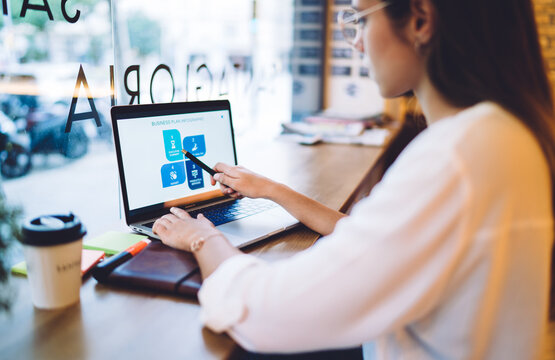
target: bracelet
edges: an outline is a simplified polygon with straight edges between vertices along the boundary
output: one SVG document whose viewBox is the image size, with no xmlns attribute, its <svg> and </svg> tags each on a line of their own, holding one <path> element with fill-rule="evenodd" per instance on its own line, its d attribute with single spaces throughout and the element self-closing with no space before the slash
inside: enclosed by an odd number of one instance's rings
<svg viewBox="0 0 555 360">
<path fill-rule="evenodd" d="M 219 233 L 215 233 L 205 237 L 201 236 L 192 241 L 190 245 L 190 252 L 194 253 L 199 251 L 207 240 L 212 237 L 222 235 Z"/>
</svg>

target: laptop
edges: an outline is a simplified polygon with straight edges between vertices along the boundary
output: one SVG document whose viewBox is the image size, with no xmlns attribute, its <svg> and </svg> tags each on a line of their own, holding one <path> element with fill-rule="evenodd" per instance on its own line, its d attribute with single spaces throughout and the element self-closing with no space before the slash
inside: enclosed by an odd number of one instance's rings
<svg viewBox="0 0 555 360">
<path fill-rule="evenodd" d="M 237 165 L 237 158 L 230 106 L 227 100 L 187 102 L 116 106 L 111 108 L 113 130 L 126 223 L 134 231 L 160 239 L 151 229 L 156 219 L 169 212 L 169 208 L 175 206 L 182 208 L 194 217 L 201 211 L 236 247 L 243 247 L 294 227 L 299 222 L 280 206 L 268 200 L 246 198 L 237 200 L 223 194 L 218 183 L 213 187 L 210 182 L 210 175 L 185 156 L 181 150 L 186 150 L 212 168 L 218 161 Z"/>
</svg>

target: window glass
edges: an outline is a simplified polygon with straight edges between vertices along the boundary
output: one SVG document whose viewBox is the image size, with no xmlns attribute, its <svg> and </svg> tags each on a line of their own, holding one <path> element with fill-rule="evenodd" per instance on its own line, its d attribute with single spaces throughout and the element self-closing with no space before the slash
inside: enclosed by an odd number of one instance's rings
<svg viewBox="0 0 555 360">
<path fill-rule="evenodd" d="M 217 99 L 230 99 L 236 135 L 240 136 L 249 130 L 259 128 L 276 131 L 280 123 L 291 119 L 292 82 L 289 61 L 292 45 L 293 1 L 273 0 L 166 0 L 162 2 L 147 0 L 113 0 L 26 1 L 2 0 L 7 6 L 0 21 L 0 164 L 2 171 L 1 187 L 9 201 L 22 206 L 26 216 L 72 211 L 81 218 L 93 235 L 114 227 L 121 215 L 117 167 L 113 146 L 109 112 L 110 105 Z"/>
<path fill-rule="evenodd" d="M 289 120 L 291 115 L 291 78 L 288 68 L 290 51 L 292 44 L 292 2 L 273 0 L 268 1 L 238 0 L 233 1 L 213 0 L 165 1 L 163 7 L 152 1 L 121 0 L 113 2 L 116 52 L 116 72 L 120 74 L 117 86 L 118 104 L 203 100 L 225 98 L 231 101 L 235 130 L 240 134 L 260 120 L 268 127 Z"/>
<path fill-rule="evenodd" d="M 90 0 L 52 1 L 19 1 L 9 0 L 0 22 L 0 167 L 2 174 L 2 188 L 9 201 L 22 207 L 26 216 L 34 216 L 45 213 L 66 213 L 73 210 L 89 226 L 119 219 L 117 180 L 115 173 L 108 112 L 110 105 L 110 66 L 113 62 L 111 7 L 109 1 Z"/>
</svg>

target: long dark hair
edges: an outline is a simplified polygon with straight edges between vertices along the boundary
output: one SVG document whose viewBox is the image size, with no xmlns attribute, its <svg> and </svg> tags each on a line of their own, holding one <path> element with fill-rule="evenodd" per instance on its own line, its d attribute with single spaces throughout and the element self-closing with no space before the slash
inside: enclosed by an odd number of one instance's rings
<svg viewBox="0 0 555 360">
<path fill-rule="evenodd" d="M 436 88 L 453 106 L 468 107 L 483 101 L 495 102 L 514 114 L 520 121 L 532 131 L 541 146 L 549 165 L 552 184 L 552 202 L 555 215 L 555 122 L 553 98 L 539 42 L 533 7 L 531 0 L 431 0 L 436 9 L 434 35 L 431 41 L 423 50 L 427 52 L 428 58 L 427 68 L 431 81 Z M 411 0 L 386 0 L 391 4 L 385 10 L 397 29 L 401 29 L 411 14 Z M 552 251 L 551 276 L 550 317 L 555 319 L 555 245 Z"/>
</svg>

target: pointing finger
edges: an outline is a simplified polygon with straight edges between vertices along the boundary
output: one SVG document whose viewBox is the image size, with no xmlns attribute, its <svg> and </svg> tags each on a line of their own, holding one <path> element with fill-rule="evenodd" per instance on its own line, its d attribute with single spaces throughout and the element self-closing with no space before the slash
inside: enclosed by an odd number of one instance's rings
<svg viewBox="0 0 555 360">
<path fill-rule="evenodd" d="M 224 173 L 218 173 L 214 175 L 214 179 L 219 182 L 219 183 L 227 186 L 233 188 L 235 184 L 236 186 L 237 179 L 234 178 Z"/>
<path fill-rule="evenodd" d="M 226 172 L 233 168 L 232 167 L 232 166 L 225 163 L 219 162 L 212 168 L 217 172 Z"/>
<path fill-rule="evenodd" d="M 218 163 L 214 168 L 214 170 L 218 173 L 223 173 L 230 177 L 235 178 L 237 178 L 241 176 L 241 170 L 245 170 L 241 166 L 235 165 L 237 166 L 233 166 L 223 163 Z"/>
</svg>

